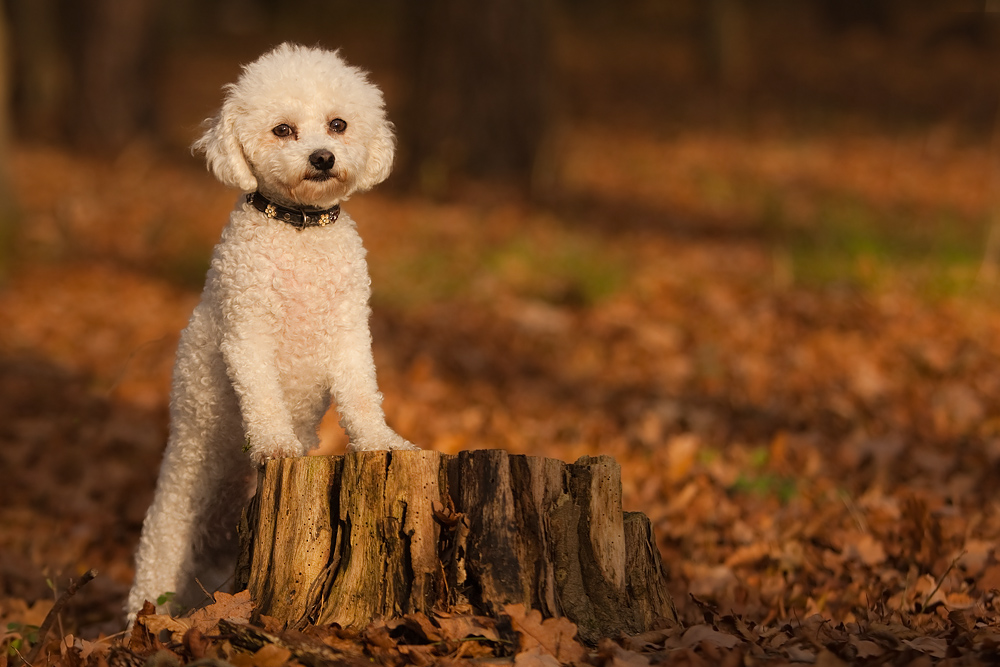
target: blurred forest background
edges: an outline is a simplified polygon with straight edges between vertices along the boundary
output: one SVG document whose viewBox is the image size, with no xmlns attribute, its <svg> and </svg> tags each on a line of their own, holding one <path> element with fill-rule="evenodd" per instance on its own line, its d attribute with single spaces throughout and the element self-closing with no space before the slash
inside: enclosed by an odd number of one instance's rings
<svg viewBox="0 0 1000 667">
<path fill-rule="evenodd" d="M 1000 587 L 1000 513 L 993 490 L 1000 481 L 1000 316 L 996 309 L 1000 261 L 1000 5 L 926 0 L 511 0 L 354 3 L 328 0 L 7 0 L 3 5 L 0 141 L 0 459 L 0 643 L 23 642 L 69 579 L 94 566 L 103 572 L 64 613 L 64 629 L 89 636 L 121 629 L 120 604 L 132 578 L 131 559 L 166 435 L 169 376 L 177 337 L 198 297 L 210 253 L 236 195 L 215 183 L 188 148 L 243 64 L 284 39 L 336 48 L 382 87 L 399 136 L 398 169 L 386 184 L 347 203 L 370 250 L 377 363 L 389 420 L 407 439 L 443 452 L 487 446 L 572 460 L 583 454 L 611 453 L 623 466 L 625 506 L 651 516 L 681 613 L 689 623 L 711 606 L 764 625 L 817 614 L 841 624 L 888 616 L 933 638 L 952 630 L 956 609 L 983 626 L 995 622 L 994 591 Z M 323 426 L 324 452 L 340 452 L 345 443 L 333 415 Z"/>
</svg>

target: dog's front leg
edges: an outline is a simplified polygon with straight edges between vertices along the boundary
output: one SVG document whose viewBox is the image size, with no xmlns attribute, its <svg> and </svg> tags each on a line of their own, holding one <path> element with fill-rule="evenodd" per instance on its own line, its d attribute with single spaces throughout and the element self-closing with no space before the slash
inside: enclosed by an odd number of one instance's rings
<svg viewBox="0 0 1000 667">
<path fill-rule="evenodd" d="M 301 456 L 305 454 L 305 449 L 294 433 L 293 421 L 278 374 L 276 341 L 270 333 L 257 330 L 252 323 L 234 323 L 231 330 L 224 335 L 220 346 L 230 379 L 237 395 L 246 438 L 245 450 L 255 464 L 260 465 L 271 459 Z"/>
<path fill-rule="evenodd" d="M 382 407 L 382 396 L 378 389 L 372 351 L 370 330 L 365 316 L 354 326 L 341 330 L 336 342 L 339 352 L 334 359 L 331 378 L 332 394 L 341 417 L 341 424 L 349 438 L 348 451 L 416 449 L 420 449 L 400 436 L 387 425 Z"/>
</svg>

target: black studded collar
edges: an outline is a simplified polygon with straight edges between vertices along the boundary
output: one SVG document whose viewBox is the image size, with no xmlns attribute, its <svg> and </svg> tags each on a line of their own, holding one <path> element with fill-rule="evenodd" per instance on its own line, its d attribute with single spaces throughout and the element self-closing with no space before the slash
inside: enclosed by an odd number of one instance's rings
<svg viewBox="0 0 1000 667">
<path fill-rule="evenodd" d="M 337 221 L 340 213 L 340 208 L 339 204 L 327 209 L 294 209 L 276 204 L 258 192 L 246 194 L 246 201 L 267 217 L 289 224 L 300 231 L 306 227 L 321 226 L 326 226 Z"/>
</svg>

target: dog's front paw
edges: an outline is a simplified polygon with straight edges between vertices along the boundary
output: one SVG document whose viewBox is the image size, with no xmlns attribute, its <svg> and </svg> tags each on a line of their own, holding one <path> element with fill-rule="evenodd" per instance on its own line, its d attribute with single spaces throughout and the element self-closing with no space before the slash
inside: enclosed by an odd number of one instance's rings
<svg viewBox="0 0 1000 667">
<path fill-rule="evenodd" d="M 306 453 L 304 446 L 293 436 L 272 436 L 255 443 L 248 440 L 247 448 L 251 461 L 256 465 L 261 466 L 270 460 L 302 456 Z"/>
<path fill-rule="evenodd" d="M 394 450 L 421 450 L 420 447 L 406 440 L 401 437 L 397 436 L 397 441 L 389 447 Z"/>
<path fill-rule="evenodd" d="M 353 441 L 347 446 L 348 451 L 367 451 L 390 450 L 420 450 L 421 448 L 411 443 L 392 431 L 389 431 L 374 439 L 368 439 L 358 442 Z"/>
</svg>

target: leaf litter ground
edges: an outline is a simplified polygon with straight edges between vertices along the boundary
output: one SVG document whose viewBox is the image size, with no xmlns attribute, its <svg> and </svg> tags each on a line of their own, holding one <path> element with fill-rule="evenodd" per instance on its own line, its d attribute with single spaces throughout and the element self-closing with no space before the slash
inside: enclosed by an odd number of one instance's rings
<svg viewBox="0 0 1000 667">
<path fill-rule="evenodd" d="M 920 148 L 900 138 L 893 155 L 913 154 L 904 178 L 856 181 L 837 165 L 855 159 L 877 174 L 881 142 L 824 137 L 802 146 L 777 137 L 751 144 L 693 135 L 657 145 L 625 140 L 599 166 L 569 158 L 560 199 L 539 206 L 476 198 L 452 205 L 374 194 L 350 202 L 370 251 L 375 290 L 373 331 L 389 421 L 407 438 L 443 452 L 487 446 L 572 460 L 584 454 L 612 454 L 622 465 L 624 505 L 652 518 L 682 622 L 636 637 L 611 637 L 597 646 L 580 646 L 568 622 L 509 607 L 497 620 L 460 615 L 410 616 L 353 633 L 326 626 L 285 631 L 267 619 L 248 627 L 251 601 L 221 593 L 204 609 L 178 619 L 145 614 L 131 635 L 123 635 L 120 606 L 132 577 L 131 558 L 166 435 L 166 397 L 176 337 L 194 305 L 205 261 L 233 198 L 196 169 L 164 163 L 135 168 L 47 150 L 23 147 L 14 157 L 25 220 L 0 298 L 0 459 L 6 472 L 0 501 L 0 664 L 15 664 L 40 642 L 38 662 L 72 665 L 222 663 L 257 666 L 330 662 L 431 665 L 498 659 L 519 664 L 901 664 L 990 662 L 997 656 L 1000 516 L 995 498 L 1000 456 L 1000 320 L 988 285 L 961 278 L 982 269 L 934 257 L 918 265 L 872 253 L 842 258 L 838 280 L 814 280 L 799 249 L 760 225 L 767 188 L 779 189 L 791 227 L 819 224 L 822 195 L 862 202 L 870 219 L 892 220 L 901 202 L 926 220 L 947 209 L 974 219 L 990 204 L 975 188 L 962 190 L 920 161 Z M 53 631 L 40 638 L 37 630 L 60 592 L 91 567 L 102 574 L 70 599 Z M 712 168 L 723 182 L 762 180 L 747 192 L 712 198 L 696 174 Z M 983 156 L 958 147 L 949 155 L 952 171 L 978 173 Z M 345 443 L 332 414 L 323 427 L 325 453 L 341 452 Z M 607 205 L 576 206 L 574 192 L 603 195 Z M 663 153 L 674 156 L 660 171 L 635 170 Z M 739 156 L 746 154 L 767 167 L 751 172 Z M 934 278 L 960 275 L 943 289 Z M 593 133 L 577 128 L 580 147 Z"/>
</svg>

